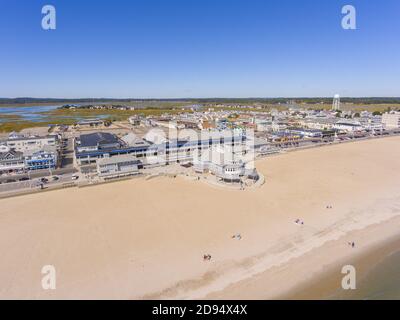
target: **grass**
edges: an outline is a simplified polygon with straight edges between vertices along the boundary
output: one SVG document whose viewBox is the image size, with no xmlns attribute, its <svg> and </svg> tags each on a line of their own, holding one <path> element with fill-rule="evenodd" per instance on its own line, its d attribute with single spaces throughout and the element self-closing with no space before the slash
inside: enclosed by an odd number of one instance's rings
<svg viewBox="0 0 400 320">
<path fill-rule="evenodd" d="M 181 103 L 180 107 L 174 102 L 168 101 L 160 103 L 156 106 L 133 110 L 124 110 L 78 109 L 57 109 L 40 113 L 46 117 L 37 122 L 27 121 L 21 120 L 22 116 L 10 114 L 0 114 L 0 119 L 5 120 L 4 122 L 0 122 L 0 132 L 20 131 L 27 128 L 38 127 L 45 127 L 54 124 L 60 124 L 71 125 L 83 118 L 95 118 L 101 116 L 104 120 L 117 121 L 123 121 L 133 115 L 154 116 L 160 116 L 167 113 L 171 115 L 182 113 L 181 107 L 189 102 Z M 358 112 L 365 110 L 372 112 L 376 111 L 383 112 L 388 111 L 390 107 L 393 110 L 400 110 L 400 104 L 371 104 L 359 105 L 342 103 L 341 110 L 348 110 Z M 268 112 L 273 109 L 283 110 L 287 110 L 287 106 L 276 104 L 259 104 L 263 109 L 251 108 L 230 108 L 210 105 L 204 108 L 205 111 L 209 107 L 217 111 L 243 111 Z M 329 104 L 301 104 L 302 108 L 330 110 L 332 106 Z M 184 112 L 190 112 L 188 109 Z"/>
<path fill-rule="evenodd" d="M 156 116 L 160 116 L 166 113 L 171 114 L 179 114 L 183 110 L 179 109 L 145 108 L 147 109 L 133 110 L 110 110 L 88 109 L 57 109 L 40 113 L 45 116 L 45 117 L 39 121 L 34 122 L 30 121 L 18 121 L 19 116 L 14 116 L 17 118 L 2 118 L 7 120 L 6 122 L 0 123 L 0 132 L 5 132 L 20 131 L 24 129 L 35 127 L 44 127 L 56 124 L 72 125 L 74 124 L 83 118 L 95 118 L 101 116 L 103 120 L 116 121 L 123 121 L 133 115 Z"/>
<path fill-rule="evenodd" d="M 10 114 L 0 114 L 0 120 L 9 121 L 17 121 L 21 119 L 22 117 L 20 115 Z"/>
<path fill-rule="evenodd" d="M 65 100 L 67 101 L 41 102 L 13 103 L 3 102 L 5 103 L 0 103 L 0 108 L 4 107 L 21 107 L 44 106 L 52 106 L 75 105 L 122 105 L 130 107 L 154 108 L 167 109 L 177 107 L 177 108 L 193 104 L 194 102 L 189 100 L 181 101 L 163 101 L 151 100 L 123 101 L 106 101 L 108 100 L 100 101 L 87 101 L 83 102 L 79 101 L 71 101 Z"/>
<path fill-rule="evenodd" d="M 18 132 L 24 129 L 36 127 L 48 127 L 49 125 L 60 124 L 71 125 L 77 122 L 73 119 L 47 119 L 45 120 L 36 122 L 28 121 L 15 121 L 0 123 L 0 132 L 4 133 L 5 132 L 9 132 L 16 131 Z"/>
<path fill-rule="evenodd" d="M 152 116 L 160 116 L 165 113 L 172 114 L 177 114 L 182 113 L 182 109 L 148 108 L 144 109 L 130 110 L 117 110 L 85 109 L 58 109 L 41 113 L 55 118 L 60 117 L 71 117 L 76 119 L 92 117 L 105 116 L 107 120 L 118 121 L 125 120 L 131 116 L 135 115 Z"/>
</svg>

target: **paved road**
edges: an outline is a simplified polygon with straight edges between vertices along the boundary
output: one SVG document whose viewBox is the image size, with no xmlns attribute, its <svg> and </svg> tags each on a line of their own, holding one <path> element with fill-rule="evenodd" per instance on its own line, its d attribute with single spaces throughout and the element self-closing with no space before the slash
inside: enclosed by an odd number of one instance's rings
<svg viewBox="0 0 400 320">
<path fill-rule="evenodd" d="M 51 171 L 47 169 L 45 170 L 40 170 L 34 171 L 29 174 L 28 173 L 24 174 L 14 175 L 2 175 L 0 178 L 0 185 L 8 180 L 13 180 L 17 182 L 18 181 L 22 179 L 27 179 L 31 178 L 31 179 L 49 176 L 50 174 L 55 175 L 60 175 L 77 173 L 79 171 L 72 167 L 69 168 L 64 168 L 52 170 Z"/>
<path fill-rule="evenodd" d="M 31 190 L 40 189 L 40 179 L 36 178 L 30 180 L 12 183 L 0 184 L 0 195 L 6 193 L 12 193 L 25 192 Z M 76 181 L 72 179 L 73 174 L 69 173 L 69 174 L 60 175 L 57 181 L 53 180 L 50 176 L 46 177 L 49 181 L 49 182 L 43 185 L 45 189 L 54 187 L 58 187 L 62 186 L 66 184 L 70 184 Z"/>
</svg>

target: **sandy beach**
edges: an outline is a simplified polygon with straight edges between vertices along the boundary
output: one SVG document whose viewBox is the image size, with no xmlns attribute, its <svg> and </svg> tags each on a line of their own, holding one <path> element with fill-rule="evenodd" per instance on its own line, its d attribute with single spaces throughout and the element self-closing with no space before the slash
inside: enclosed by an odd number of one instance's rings
<svg viewBox="0 0 400 320">
<path fill-rule="evenodd" d="M 393 137 L 324 147 L 288 153 L 257 161 L 256 167 L 265 177 L 266 183 L 258 189 L 238 191 L 214 187 L 200 181 L 191 181 L 181 177 L 175 178 L 135 179 L 91 187 L 67 189 L 0 200 L 0 299 L 39 299 L 235 299 L 316 298 L 311 295 L 300 296 L 302 289 L 323 274 L 340 270 L 342 265 L 358 261 L 376 247 L 395 241 L 400 234 L 400 137 Z M 54 265 L 57 272 L 57 290 L 43 290 L 41 286 L 43 265 Z M 361 272 L 373 262 L 370 258 L 361 263 Z M 211 261 L 203 262 L 203 254 L 211 254 Z M 296 219 L 304 220 L 304 225 L 294 223 Z M 347 244 L 353 240 L 356 244 L 354 249 Z M 241 240 L 231 238 L 236 234 L 241 234 Z"/>
</svg>

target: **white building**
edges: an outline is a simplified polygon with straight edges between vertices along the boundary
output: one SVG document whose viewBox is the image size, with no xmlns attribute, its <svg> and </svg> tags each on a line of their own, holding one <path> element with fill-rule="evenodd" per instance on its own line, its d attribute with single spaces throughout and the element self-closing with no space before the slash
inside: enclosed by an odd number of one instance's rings
<svg viewBox="0 0 400 320">
<path fill-rule="evenodd" d="M 371 116 L 363 117 L 359 118 L 359 120 L 362 125 L 364 129 L 372 131 L 380 131 L 383 129 L 382 116 L 377 115 L 375 116 Z"/>
<path fill-rule="evenodd" d="M 352 132 L 359 131 L 363 130 L 363 127 L 360 122 L 351 120 L 341 120 L 337 122 L 336 122 L 334 126 L 334 129 L 336 129 L 348 132 Z"/>
<path fill-rule="evenodd" d="M 42 150 L 34 152 L 30 154 L 25 154 L 24 160 L 26 169 L 31 171 L 35 170 L 54 169 L 57 167 L 58 161 L 58 157 L 56 147 L 46 146 Z"/>
<path fill-rule="evenodd" d="M 274 121 L 271 126 L 272 130 L 275 132 L 282 131 L 287 129 L 287 124 L 286 124 L 282 122 L 280 122 Z"/>
<path fill-rule="evenodd" d="M 247 162 L 244 156 L 234 152 L 235 148 L 231 148 L 226 146 L 216 146 L 204 151 L 196 153 L 193 159 L 194 170 L 199 173 L 203 173 L 208 172 L 225 181 L 232 182 L 240 182 L 242 177 L 256 180 L 259 178 L 256 170 L 251 162 Z"/>
<path fill-rule="evenodd" d="M 128 120 L 131 125 L 138 126 L 141 124 L 141 120 L 138 116 L 134 115 L 136 116 L 132 116 L 128 118 Z"/>
<path fill-rule="evenodd" d="M 260 132 L 272 131 L 272 121 L 268 121 L 264 120 L 265 121 L 256 121 L 256 130 Z"/>
<path fill-rule="evenodd" d="M 25 170 L 25 165 L 24 158 L 22 152 L 12 151 L 14 150 L 9 150 L 4 152 L 0 152 L 0 173 L 20 172 Z"/>
<path fill-rule="evenodd" d="M 400 112 L 393 112 L 389 113 L 386 113 L 382 115 L 382 123 L 385 129 L 391 130 L 392 129 L 399 129 L 400 127 Z"/>
<path fill-rule="evenodd" d="M 124 176 L 135 175 L 139 173 L 139 166 L 141 162 L 137 160 L 135 156 L 129 155 L 121 155 L 108 158 L 102 158 L 97 161 L 97 171 L 99 176 L 106 179 L 115 178 Z"/>
<path fill-rule="evenodd" d="M 10 148 L 5 144 L 0 144 L 0 153 L 4 153 L 10 151 Z"/>
<path fill-rule="evenodd" d="M 19 152 L 26 153 L 31 153 L 36 152 L 42 150 L 46 146 L 57 146 L 57 136 L 52 136 L 38 137 L 34 136 L 32 137 L 23 137 L 11 138 L 5 141 L 5 145 L 14 150 Z"/>
</svg>

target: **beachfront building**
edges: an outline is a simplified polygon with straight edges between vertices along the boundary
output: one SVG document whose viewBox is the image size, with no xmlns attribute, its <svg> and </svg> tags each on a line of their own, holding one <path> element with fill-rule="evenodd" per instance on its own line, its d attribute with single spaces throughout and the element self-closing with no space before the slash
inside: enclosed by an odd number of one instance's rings
<svg viewBox="0 0 400 320">
<path fill-rule="evenodd" d="M 334 129 L 340 130 L 342 131 L 349 132 L 362 131 L 363 129 L 363 127 L 359 121 L 349 120 L 340 120 L 334 125 Z"/>
<path fill-rule="evenodd" d="M 385 129 L 390 130 L 395 129 L 399 129 L 400 127 L 400 112 L 389 112 L 391 113 L 386 113 L 382 115 L 382 123 Z"/>
<path fill-rule="evenodd" d="M 272 131 L 274 132 L 278 132 L 284 130 L 288 129 L 287 128 L 287 123 L 279 121 L 273 121 L 271 127 Z"/>
<path fill-rule="evenodd" d="M 87 135 L 82 135 L 76 140 L 75 147 L 75 154 L 76 160 L 79 165 L 84 165 L 92 163 L 96 163 L 99 159 L 128 154 L 136 156 L 136 158 L 144 158 L 142 162 L 144 167 L 158 165 L 166 165 L 170 163 L 185 163 L 193 161 L 193 155 L 196 150 L 208 149 L 212 146 L 226 144 L 228 145 L 241 144 L 245 142 L 246 137 L 238 132 L 233 132 L 229 135 L 218 131 L 204 131 L 193 137 L 188 136 L 169 139 L 161 135 L 147 136 L 146 139 L 138 138 L 131 134 L 120 139 L 116 136 L 108 133 L 99 133 Z"/>
<path fill-rule="evenodd" d="M 226 146 L 214 146 L 208 150 L 204 150 L 201 152 L 196 152 L 193 161 L 193 166 L 196 173 L 210 173 L 219 179 L 225 182 L 241 182 L 243 177 L 245 179 L 249 178 L 254 180 L 258 180 L 258 174 L 255 168 L 251 164 L 250 162 L 246 162 L 246 158 L 241 153 L 236 153 L 234 147 Z"/>
<path fill-rule="evenodd" d="M 75 140 L 75 154 L 76 162 L 80 165 L 85 165 L 97 162 L 99 159 L 126 154 L 137 154 L 139 158 L 144 155 L 148 148 L 149 144 L 144 143 L 142 144 L 137 140 L 135 136 L 126 136 L 120 139 L 114 134 L 102 132 L 95 133 L 82 135 Z M 133 146 L 129 146 L 129 142 L 135 145 Z"/>
<path fill-rule="evenodd" d="M 290 128 L 286 131 L 294 135 L 298 135 L 302 137 L 311 138 L 322 138 L 322 132 L 321 130 L 313 129 L 295 128 Z"/>
<path fill-rule="evenodd" d="M 24 153 L 20 152 L 8 149 L 9 150 L 3 151 L 5 152 L 0 152 L 0 174 L 7 173 L 14 173 L 23 172 L 25 169 L 25 164 L 23 154 Z"/>
<path fill-rule="evenodd" d="M 35 152 L 41 150 L 46 146 L 57 146 L 58 139 L 56 135 L 52 136 L 48 136 L 40 137 L 36 136 L 32 136 L 28 137 L 19 136 L 15 138 L 11 137 L 3 143 L 13 150 L 24 153 L 28 153 Z"/>
<path fill-rule="evenodd" d="M 95 152 L 103 150 L 114 149 L 118 149 L 122 147 L 122 143 L 116 135 L 110 133 L 100 132 L 95 132 L 97 133 L 85 134 L 81 135 L 78 139 L 75 140 L 75 144 L 76 150 L 79 153 L 91 152 Z"/>
<path fill-rule="evenodd" d="M 139 168 L 141 165 L 141 161 L 137 160 L 135 156 L 129 155 L 120 155 L 115 157 L 107 158 L 102 158 L 97 161 L 97 172 L 99 176 L 105 179 L 109 179 L 139 174 Z"/>
<path fill-rule="evenodd" d="M 257 119 L 255 121 L 256 126 L 256 130 L 259 132 L 265 132 L 272 131 L 272 121 Z"/>
<path fill-rule="evenodd" d="M 337 122 L 337 117 L 333 118 L 314 116 L 316 117 L 301 119 L 299 120 L 299 124 L 303 127 L 310 128 L 308 129 L 323 130 L 332 130 Z"/>
<path fill-rule="evenodd" d="M 382 131 L 384 128 L 384 126 L 382 122 L 382 116 L 378 115 L 372 116 L 373 115 L 369 115 L 365 116 L 361 116 L 359 119 L 360 122 L 364 129 L 370 131 Z"/>
<path fill-rule="evenodd" d="M 0 144 L 0 153 L 4 153 L 10 151 L 10 148 L 8 146 L 4 144 Z"/>
<path fill-rule="evenodd" d="M 52 151 L 40 150 L 42 151 L 33 152 L 31 155 L 25 156 L 24 160 L 25 162 L 25 168 L 30 171 L 48 169 L 55 169 L 57 165 L 57 161 L 58 159 L 56 150 Z"/>
</svg>

